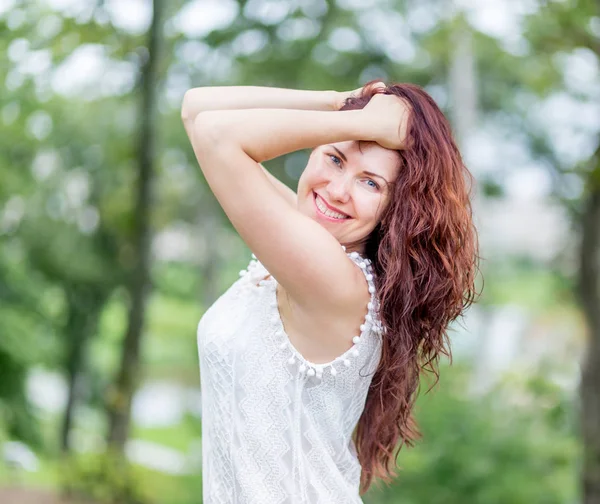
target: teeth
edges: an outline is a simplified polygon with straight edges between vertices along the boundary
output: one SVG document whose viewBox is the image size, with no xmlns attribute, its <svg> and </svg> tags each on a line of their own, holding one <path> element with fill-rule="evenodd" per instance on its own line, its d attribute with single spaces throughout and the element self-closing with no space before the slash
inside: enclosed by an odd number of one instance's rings
<svg viewBox="0 0 600 504">
<path fill-rule="evenodd" d="M 343 219 L 347 218 L 345 215 L 329 210 L 321 201 L 319 196 L 317 194 L 316 201 L 317 206 L 321 212 L 328 216 L 339 219 Z"/>
</svg>

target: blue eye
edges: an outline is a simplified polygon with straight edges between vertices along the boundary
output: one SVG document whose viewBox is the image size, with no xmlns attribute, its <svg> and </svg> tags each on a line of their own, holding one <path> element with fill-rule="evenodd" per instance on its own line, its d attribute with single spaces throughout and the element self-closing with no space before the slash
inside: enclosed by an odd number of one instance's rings
<svg viewBox="0 0 600 504">
<path fill-rule="evenodd" d="M 341 166 L 341 159 L 334 155 L 330 154 L 329 156 L 333 161 L 333 162 L 339 166 Z M 334 160 L 336 160 L 340 163 L 338 163 Z"/>
<path fill-rule="evenodd" d="M 342 163 L 341 159 L 337 156 L 332 154 L 328 154 L 328 156 L 332 161 L 335 164 L 339 167 L 341 167 Z M 380 189 L 380 186 L 375 181 L 371 179 L 367 179 L 368 182 L 372 182 L 373 186 L 370 186 L 378 190 Z"/>
</svg>

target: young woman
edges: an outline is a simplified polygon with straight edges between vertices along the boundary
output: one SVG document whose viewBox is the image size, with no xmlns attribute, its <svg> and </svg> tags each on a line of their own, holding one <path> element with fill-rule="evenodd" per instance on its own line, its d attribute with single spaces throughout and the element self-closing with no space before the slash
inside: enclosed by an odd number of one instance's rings
<svg viewBox="0 0 600 504">
<path fill-rule="evenodd" d="M 451 134 L 449 124 L 432 99 L 418 85 L 372 82 L 355 92 L 341 93 L 253 87 L 192 88 L 183 97 L 182 118 L 204 177 L 230 220 L 254 255 L 246 272 L 206 311 L 198 326 L 203 418 L 203 494 L 205 503 L 318 504 L 359 503 L 375 477 L 389 482 L 398 450 L 419 436 L 411 415 L 422 369 L 437 373 L 440 354 L 449 355 L 446 327 L 473 302 L 477 257 L 477 236 L 472 222 L 467 171 Z M 269 174 L 259 163 L 301 149 L 313 149 L 295 192 Z"/>
</svg>

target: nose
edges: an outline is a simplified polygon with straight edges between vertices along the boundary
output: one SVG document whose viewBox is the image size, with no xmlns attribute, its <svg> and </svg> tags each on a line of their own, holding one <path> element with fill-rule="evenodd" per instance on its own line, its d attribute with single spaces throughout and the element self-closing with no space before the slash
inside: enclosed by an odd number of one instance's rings
<svg viewBox="0 0 600 504">
<path fill-rule="evenodd" d="M 332 202 L 337 201 L 343 203 L 348 202 L 350 197 L 349 184 L 351 183 L 351 179 L 347 177 L 343 176 L 339 176 L 332 179 L 327 186 L 327 191 L 329 195 Z"/>
</svg>

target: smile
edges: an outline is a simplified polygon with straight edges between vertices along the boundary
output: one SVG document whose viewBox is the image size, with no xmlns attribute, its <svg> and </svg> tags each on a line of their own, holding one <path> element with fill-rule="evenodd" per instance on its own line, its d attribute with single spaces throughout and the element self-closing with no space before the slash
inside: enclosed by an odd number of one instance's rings
<svg viewBox="0 0 600 504">
<path fill-rule="evenodd" d="M 343 214 L 330 210 L 316 193 L 313 192 L 314 195 L 315 205 L 318 215 L 330 221 L 342 221 L 347 219 L 350 217 Z"/>
</svg>

